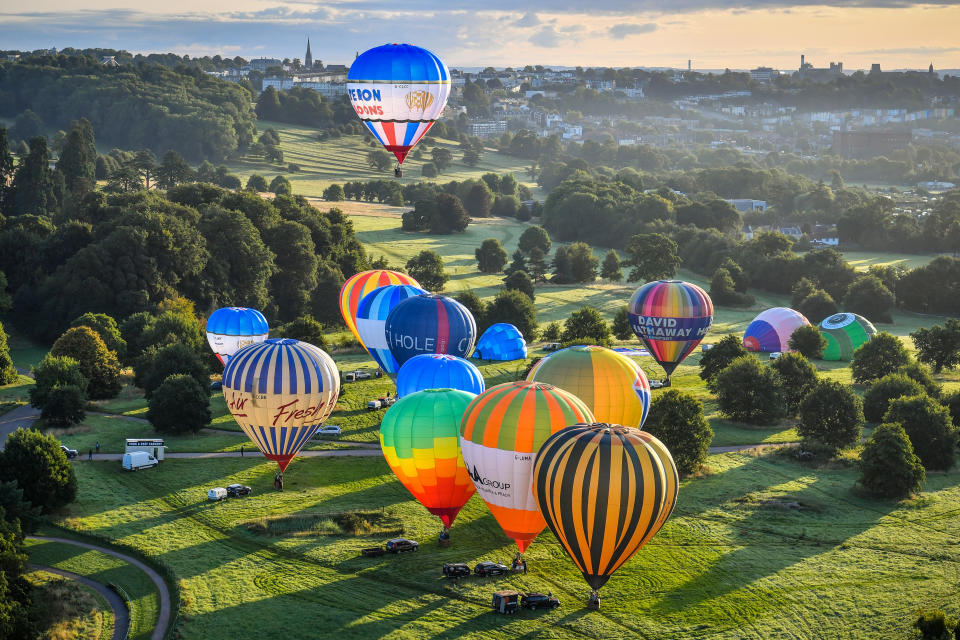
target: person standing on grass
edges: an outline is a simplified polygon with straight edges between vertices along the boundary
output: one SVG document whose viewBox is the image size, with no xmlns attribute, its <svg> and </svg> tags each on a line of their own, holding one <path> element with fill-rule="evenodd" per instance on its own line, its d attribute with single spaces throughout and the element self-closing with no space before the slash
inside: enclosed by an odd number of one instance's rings
<svg viewBox="0 0 960 640">
<path fill-rule="evenodd" d="M 244 457 L 244 453 L 245 445 L 242 444 L 240 449 L 241 457 Z"/>
<path fill-rule="evenodd" d="M 100 444 L 98 440 L 95 445 L 96 451 L 98 454 L 100 451 Z"/>
</svg>

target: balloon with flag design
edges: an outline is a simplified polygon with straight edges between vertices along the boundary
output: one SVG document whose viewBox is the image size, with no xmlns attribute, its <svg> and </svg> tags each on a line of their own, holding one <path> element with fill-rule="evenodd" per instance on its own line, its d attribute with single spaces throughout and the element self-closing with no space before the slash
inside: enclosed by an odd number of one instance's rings
<svg viewBox="0 0 960 640">
<path fill-rule="evenodd" d="M 346 324 L 361 345 L 365 346 L 356 325 L 357 310 L 362 299 L 368 294 L 378 288 L 389 285 L 410 285 L 419 288 L 419 283 L 409 275 L 388 270 L 371 270 L 358 273 L 347 279 L 341 289 L 339 296 L 339 302 L 341 314 Z"/>
<path fill-rule="evenodd" d="M 356 327 L 362 343 L 384 373 L 393 376 L 398 372 L 399 366 L 388 345 L 385 332 L 386 319 L 392 309 L 400 302 L 410 297 L 427 293 L 424 289 L 410 285 L 388 285 L 373 290 L 362 298 L 356 312 Z"/>
<path fill-rule="evenodd" d="M 293 339 L 269 339 L 263 342 L 244 347 L 231 358 L 223 374 L 223 391 L 229 410 L 243 431 L 269 459 L 277 462 L 282 472 L 297 453 L 310 439 L 331 413 L 339 397 L 340 383 L 337 367 L 330 356 L 314 345 Z"/>
<path fill-rule="evenodd" d="M 250 344 L 262 342 L 267 338 L 269 331 L 268 323 L 260 311 L 251 308 L 237 307 L 227 307 L 218 309 L 211 314 L 206 325 L 206 334 L 208 343 L 218 359 L 225 367 L 233 355 L 241 348 Z"/>
<path fill-rule="evenodd" d="M 352 106 L 361 120 L 387 151 L 393 153 L 401 165 L 410 151 L 441 116 L 451 90 L 450 74 L 445 64 L 433 52 L 408 44 L 386 44 L 366 51 L 353 61 L 347 76 L 347 92 Z"/>
</svg>

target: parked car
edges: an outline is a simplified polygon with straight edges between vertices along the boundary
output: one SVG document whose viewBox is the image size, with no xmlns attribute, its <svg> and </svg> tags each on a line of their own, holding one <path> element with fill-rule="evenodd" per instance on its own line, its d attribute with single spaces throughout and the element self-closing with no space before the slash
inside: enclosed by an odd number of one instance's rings
<svg viewBox="0 0 960 640">
<path fill-rule="evenodd" d="M 332 436 L 340 436 L 342 432 L 341 427 L 337 425 L 324 425 L 315 433 L 315 437 Z"/>
<path fill-rule="evenodd" d="M 211 382 L 210 387 L 209 387 L 211 391 L 218 391 L 222 389 L 222 381 L 218 381 Z"/>
<path fill-rule="evenodd" d="M 398 538 L 387 541 L 386 550 L 392 553 L 398 553 L 410 551 L 418 551 L 418 542 L 403 538 Z"/>
<path fill-rule="evenodd" d="M 357 380 L 367 379 L 371 378 L 371 374 L 367 371 L 356 370 L 354 373 Z"/>
<path fill-rule="evenodd" d="M 378 410 L 382 408 L 382 403 L 378 400 L 372 400 L 368 402 L 367 407 L 368 411 L 374 411 Z"/>
<path fill-rule="evenodd" d="M 552 351 L 556 351 L 560 349 L 561 344 L 556 342 L 551 342 L 553 343 L 548 343 L 544 345 L 543 349 L 548 352 Z"/>
<path fill-rule="evenodd" d="M 482 577 L 490 576 L 503 575 L 507 574 L 509 572 L 509 568 L 505 565 L 500 563 L 489 561 L 484 561 L 477 564 L 474 569 L 474 573 Z"/>
<path fill-rule="evenodd" d="M 449 578 L 469 576 L 471 572 L 469 566 L 465 563 L 444 563 L 442 571 L 444 576 Z"/>
<path fill-rule="evenodd" d="M 59 446 L 68 459 L 72 459 L 78 457 L 78 451 L 74 449 L 71 449 L 63 445 Z"/>
<path fill-rule="evenodd" d="M 231 484 L 226 487 L 226 492 L 228 497 L 239 497 L 246 496 L 250 495 L 252 491 L 251 487 L 240 484 Z"/>
<path fill-rule="evenodd" d="M 122 467 L 124 470 L 133 471 L 157 466 L 158 460 L 146 452 L 142 451 L 135 451 L 124 454 L 122 460 Z"/>
<path fill-rule="evenodd" d="M 769 359 L 772 360 L 778 359 L 781 355 L 781 352 L 771 352 L 769 355 Z"/>
<path fill-rule="evenodd" d="M 352 382 L 356 380 L 356 376 L 354 372 L 346 372 L 343 377 L 345 382 Z"/>
<path fill-rule="evenodd" d="M 662 388 L 664 385 L 662 381 L 661 380 L 651 379 L 649 382 L 651 389 Z"/>
<path fill-rule="evenodd" d="M 523 595 L 521 599 L 521 606 L 533 610 L 540 608 L 556 608 L 560 606 L 560 600 L 552 595 L 552 593 L 545 594 L 537 592 L 532 592 Z"/>
<path fill-rule="evenodd" d="M 361 550 L 361 555 L 365 557 L 371 557 L 382 556 L 386 551 L 382 545 L 377 547 L 365 548 Z"/>
<path fill-rule="evenodd" d="M 492 604 L 494 612 L 504 614 L 512 614 L 516 613 L 519 607 L 519 592 L 510 590 L 498 591 L 493 593 Z"/>
<path fill-rule="evenodd" d="M 391 406 L 396 403 L 398 397 L 394 396 L 384 396 L 378 399 L 382 407 L 387 407 Z"/>
<path fill-rule="evenodd" d="M 222 501 L 226 499 L 227 495 L 227 490 L 221 486 L 216 488 L 212 488 L 208 490 L 208 500 L 213 501 Z"/>
</svg>

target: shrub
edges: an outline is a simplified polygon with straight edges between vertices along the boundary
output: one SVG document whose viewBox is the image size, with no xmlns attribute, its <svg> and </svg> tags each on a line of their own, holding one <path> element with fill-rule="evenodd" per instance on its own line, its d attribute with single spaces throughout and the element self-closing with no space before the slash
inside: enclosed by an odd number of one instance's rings
<svg viewBox="0 0 960 640">
<path fill-rule="evenodd" d="M 158 433 L 175 434 L 189 432 L 195 433 L 210 424 L 211 418 L 207 389 L 203 387 L 191 376 L 184 374 L 177 374 L 169 377 L 155 390 L 149 401 L 148 419 Z"/>
<path fill-rule="evenodd" d="M 953 620 L 948 619 L 945 613 L 939 610 L 931 611 L 922 609 L 918 611 L 918 617 L 914 623 L 913 627 L 919 635 L 920 640 L 951 640 L 951 635 L 954 635 L 960 628 Z M 951 634 L 951 629 L 954 629 L 954 634 Z"/>
<path fill-rule="evenodd" d="M 24 498 L 37 507 L 48 513 L 73 501 L 76 497 L 77 483 L 73 467 L 68 461 L 58 442 L 53 436 L 45 435 L 34 429 L 24 429 L 20 428 L 8 436 L 4 451 L 0 453 L 0 481 L 15 481 L 23 491 Z"/>
<path fill-rule="evenodd" d="M 814 441 L 835 449 L 853 446 L 858 442 L 861 435 L 861 428 L 864 420 L 861 400 L 849 387 L 833 380 L 821 380 L 812 386 L 800 405 L 797 432 L 806 441 Z"/>
<path fill-rule="evenodd" d="M 919 383 L 900 373 L 893 373 L 887 375 L 871 384 L 864 394 L 863 399 L 864 416 L 868 422 L 879 423 L 888 409 L 891 400 L 902 397 L 923 394 L 924 390 Z"/>
<path fill-rule="evenodd" d="M 690 394 L 681 392 L 675 389 L 670 389 L 657 396 L 653 402 L 643 428 L 664 443 L 672 455 L 680 473 L 686 475 L 696 472 L 701 466 L 706 458 L 714 433 L 703 413 L 703 404 Z"/>
<path fill-rule="evenodd" d="M 948 410 L 926 395 L 914 395 L 891 400 L 887 413 L 883 417 L 884 422 L 900 423 L 909 437 L 916 453 L 927 470 L 946 470 L 953 466 L 958 438 L 958 434 L 950 419 Z"/>
<path fill-rule="evenodd" d="M 763 367 L 755 357 L 748 355 L 737 358 L 717 375 L 714 385 L 720 412 L 727 417 L 736 421 L 755 424 L 771 424 L 783 415 L 784 405 L 783 393 L 776 372 L 769 368 Z"/>
<path fill-rule="evenodd" d="M 557 342 L 561 339 L 562 331 L 560 324 L 556 321 L 552 321 L 543 329 L 542 336 L 543 340 L 549 342 Z M 960 392 L 958 392 L 958 396 L 960 396 Z M 958 406 L 960 406 L 960 402 L 958 402 Z"/>
<path fill-rule="evenodd" d="M 707 386 L 711 391 L 715 391 L 714 384 L 719 373 L 735 360 L 740 357 L 749 355 L 748 351 L 744 348 L 740 339 L 733 335 L 727 335 L 713 345 L 711 349 L 704 352 L 701 357 L 699 377 L 706 382 Z"/>
<path fill-rule="evenodd" d="M 89 381 L 87 391 L 91 399 L 105 399 L 115 397 L 121 389 L 120 378 L 120 367 L 115 353 L 108 350 L 105 344 L 98 334 L 88 327 L 82 326 L 69 329 L 55 341 L 50 351 L 51 356 L 69 356 L 77 361 L 83 374 Z"/>
<path fill-rule="evenodd" d="M 901 425 L 893 423 L 885 423 L 878 426 L 864 445 L 860 458 L 860 484 L 873 494 L 886 498 L 902 498 L 921 488 L 925 480 L 925 470 L 919 458 L 914 452 L 911 442 Z"/>
<path fill-rule="evenodd" d="M 827 344 L 826 338 L 820 332 L 817 327 L 810 325 L 803 325 L 794 330 L 789 339 L 788 344 L 790 349 L 799 353 L 809 359 L 821 359 Z"/>
<path fill-rule="evenodd" d="M 942 390 L 940 385 L 934 379 L 928 367 L 915 361 L 911 361 L 897 369 L 896 373 L 903 375 L 918 383 L 929 396 L 933 398 L 939 398 Z"/>
<path fill-rule="evenodd" d="M 81 388 L 75 385 L 54 386 L 46 395 L 45 401 L 42 407 L 41 417 L 51 426 L 66 426 L 82 422 L 85 418 L 86 393 Z"/>
<path fill-rule="evenodd" d="M 855 351 L 851 363 L 852 378 L 857 382 L 862 383 L 882 377 L 909 363 L 910 358 L 900 339 L 886 332 L 879 332 L 868 342 L 864 344 Z"/>
<path fill-rule="evenodd" d="M 29 395 L 32 406 L 42 409 L 49 393 L 53 388 L 60 386 L 74 386 L 81 390 L 85 399 L 89 382 L 82 372 L 78 361 L 72 358 L 64 356 L 52 356 L 48 354 L 33 371 L 36 383 L 30 388 Z"/>
<path fill-rule="evenodd" d="M 563 343 L 587 340 L 594 344 L 604 346 L 609 345 L 611 335 L 609 326 L 598 311 L 591 307 L 584 307 L 572 313 L 564 323 L 562 338 Z"/>
<path fill-rule="evenodd" d="M 796 414 L 803 399 L 809 390 L 817 382 L 817 375 L 815 367 L 802 355 L 798 353 L 785 353 L 771 363 L 771 368 L 778 374 L 786 402 L 787 412 L 790 415 Z"/>
</svg>

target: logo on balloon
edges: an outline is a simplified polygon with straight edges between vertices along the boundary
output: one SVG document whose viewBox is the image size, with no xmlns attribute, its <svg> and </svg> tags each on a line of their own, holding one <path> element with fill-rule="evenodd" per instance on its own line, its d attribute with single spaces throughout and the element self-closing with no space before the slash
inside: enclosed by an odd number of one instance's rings
<svg viewBox="0 0 960 640">
<path fill-rule="evenodd" d="M 496 490 L 499 495 L 509 495 L 510 483 L 502 482 L 495 480 L 491 480 L 484 477 L 479 473 L 475 465 L 474 466 L 471 476 L 474 482 L 481 486 L 481 489 L 490 488 Z"/>
<path fill-rule="evenodd" d="M 423 90 L 415 90 L 406 94 L 405 101 L 410 110 L 417 110 L 424 111 L 434 102 L 434 96 L 430 92 Z"/>
</svg>

